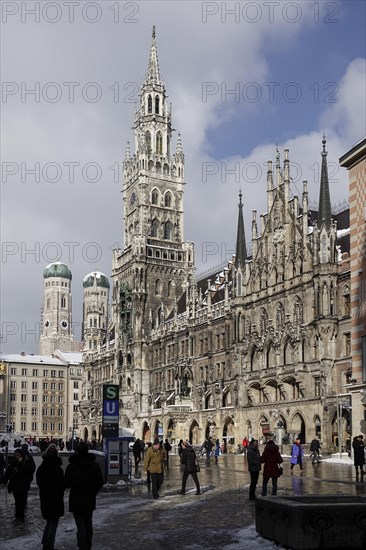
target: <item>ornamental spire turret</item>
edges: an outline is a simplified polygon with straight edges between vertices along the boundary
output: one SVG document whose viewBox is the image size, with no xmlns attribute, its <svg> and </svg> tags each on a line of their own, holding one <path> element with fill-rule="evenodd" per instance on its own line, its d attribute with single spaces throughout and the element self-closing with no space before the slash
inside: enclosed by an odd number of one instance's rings
<svg viewBox="0 0 366 550">
<path fill-rule="evenodd" d="M 321 154 L 322 158 L 321 177 L 320 185 L 319 204 L 319 208 L 317 224 L 319 229 L 321 228 L 323 221 L 324 221 L 326 228 L 329 229 L 331 221 L 331 207 L 328 175 L 327 164 L 326 137 L 324 132 L 322 141 L 323 149 Z"/>
<path fill-rule="evenodd" d="M 124 157 L 125 162 L 131 160 L 131 158 L 130 143 L 128 140 L 126 143 L 125 155 L 125 159 Z"/>
<path fill-rule="evenodd" d="M 245 232 L 244 225 L 243 212 L 242 193 L 240 189 L 239 196 L 239 202 L 238 207 L 239 209 L 238 218 L 237 237 L 236 248 L 235 267 L 238 268 L 239 263 L 243 269 L 247 258 L 246 245 Z"/>
<path fill-rule="evenodd" d="M 149 59 L 148 68 L 145 79 L 145 84 L 150 85 L 159 84 L 161 83 L 159 66 L 156 42 L 155 24 L 152 29 L 152 42 L 151 46 Z"/>
</svg>

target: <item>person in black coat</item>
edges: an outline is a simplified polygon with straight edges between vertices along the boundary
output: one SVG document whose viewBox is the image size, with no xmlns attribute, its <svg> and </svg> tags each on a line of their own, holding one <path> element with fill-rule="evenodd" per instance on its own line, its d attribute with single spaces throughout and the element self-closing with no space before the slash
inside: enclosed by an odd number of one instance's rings
<svg viewBox="0 0 366 550">
<path fill-rule="evenodd" d="M 354 453 L 354 463 L 356 474 L 357 481 L 359 477 L 359 468 L 361 475 L 361 481 L 363 481 L 365 472 L 364 470 L 365 460 L 365 445 L 363 441 L 363 437 L 364 436 L 360 435 L 353 438 L 353 441 L 352 445 Z"/>
<path fill-rule="evenodd" d="M 24 460 L 27 464 L 29 468 L 30 483 L 32 483 L 35 471 L 36 471 L 36 467 L 35 462 L 29 451 L 29 447 L 27 443 L 25 443 L 21 445 L 21 449 L 23 450 L 24 456 Z M 28 499 L 28 495 L 27 493 L 27 497 Z M 26 500 L 26 504 L 27 506 L 27 502 Z"/>
<path fill-rule="evenodd" d="M 64 475 L 62 467 L 62 461 L 58 454 L 57 447 L 51 443 L 46 450 L 43 460 L 36 473 L 36 479 L 40 492 L 40 501 L 42 517 L 47 521 L 43 534 L 42 542 L 43 546 L 43 550 L 53 550 L 59 520 L 64 514 Z"/>
<path fill-rule="evenodd" d="M 260 454 L 258 446 L 258 440 L 252 439 L 247 448 L 247 452 L 248 470 L 250 474 L 251 480 L 249 491 L 249 500 L 255 500 L 255 493 L 260 471 L 261 469 Z"/>
<path fill-rule="evenodd" d="M 195 482 L 196 488 L 196 495 L 201 495 L 200 486 L 198 478 L 197 473 L 196 457 L 194 449 L 189 441 L 185 441 L 182 445 L 183 450 L 181 457 L 181 464 L 184 465 L 184 470 L 182 480 L 182 488 L 179 494 L 185 495 L 186 482 L 190 474 Z"/>
<path fill-rule="evenodd" d="M 168 439 L 165 439 L 164 447 L 166 454 L 166 468 L 169 469 L 169 453 L 172 449 L 172 447 L 169 442 Z"/>
<path fill-rule="evenodd" d="M 140 463 L 141 459 L 141 443 L 139 438 L 137 438 L 133 445 L 132 449 L 134 458 L 135 466 L 135 475 L 137 475 L 138 471 L 138 464 Z"/>
<path fill-rule="evenodd" d="M 76 454 L 70 457 L 69 464 L 66 469 L 65 476 L 65 488 L 71 488 L 69 499 L 69 511 L 73 513 L 77 529 L 77 537 L 78 545 L 80 550 L 87 550 L 91 549 L 93 532 L 92 520 L 93 512 L 96 507 L 96 496 L 103 484 L 103 478 L 101 470 L 95 460 L 95 455 L 88 452 L 88 447 L 86 443 L 80 442 L 76 450 Z"/>
<path fill-rule="evenodd" d="M 33 473 L 30 463 L 25 460 L 25 455 L 22 449 L 18 448 L 14 452 L 14 459 L 10 465 L 6 469 L 3 481 L 4 485 L 8 483 L 8 492 L 13 493 L 15 501 L 15 518 L 23 523 L 25 516 L 25 509 L 27 501 L 27 498 Z"/>
</svg>

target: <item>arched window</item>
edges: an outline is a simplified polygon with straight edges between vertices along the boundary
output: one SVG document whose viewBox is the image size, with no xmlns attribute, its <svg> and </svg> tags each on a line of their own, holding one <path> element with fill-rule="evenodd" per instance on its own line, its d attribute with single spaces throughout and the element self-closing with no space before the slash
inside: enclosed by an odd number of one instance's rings
<svg viewBox="0 0 366 550">
<path fill-rule="evenodd" d="M 159 114 L 159 106 L 160 100 L 159 96 L 156 96 L 155 99 L 155 113 L 158 114 Z"/>
<path fill-rule="evenodd" d="M 349 287 L 346 285 L 345 285 L 342 292 L 343 302 L 343 315 L 345 316 L 349 316 L 350 314 L 350 294 Z"/>
<path fill-rule="evenodd" d="M 168 296 L 169 298 L 173 297 L 173 292 L 174 286 L 172 285 L 174 285 L 173 281 L 169 281 L 168 284 Z"/>
<path fill-rule="evenodd" d="M 161 282 L 158 278 L 155 282 L 155 295 L 161 295 Z"/>
<path fill-rule="evenodd" d="M 148 97 L 148 113 L 152 113 L 152 99 L 150 94 Z"/>
<path fill-rule="evenodd" d="M 151 199 L 152 204 L 157 205 L 158 203 L 158 196 L 159 198 L 158 192 L 155 188 L 152 192 Z"/>
<path fill-rule="evenodd" d="M 165 223 L 164 228 L 164 239 L 171 240 L 172 238 L 172 234 L 173 226 L 171 222 L 169 221 Z"/>
<path fill-rule="evenodd" d="M 158 132 L 156 136 L 156 153 L 160 155 L 162 155 L 162 136 L 161 132 Z"/>
<path fill-rule="evenodd" d="M 236 290 L 237 296 L 241 296 L 242 294 L 242 276 L 241 272 L 238 272 L 237 275 L 237 288 Z"/>
<path fill-rule="evenodd" d="M 159 223 L 157 219 L 155 219 L 152 221 L 151 228 L 151 237 L 157 237 L 158 235 L 158 229 Z"/>
<path fill-rule="evenodd" d="M 47 306 L 46 306 L 48 310 L 50 307 L 50 298 L 47 298 Z"/>
<path fill-rule="evenodd" d="M 66 299 L 64 295 L 62 295 L 61 298 L 61 308 L 66 308 Z"/>
<path fill-rule="evenodd" d="M 171 193 L 169 192 L 168 191 L 165 195 L 164 199 L 164 203 L 166 207 L 171 207 L 172 199 Z"/>
</svg>

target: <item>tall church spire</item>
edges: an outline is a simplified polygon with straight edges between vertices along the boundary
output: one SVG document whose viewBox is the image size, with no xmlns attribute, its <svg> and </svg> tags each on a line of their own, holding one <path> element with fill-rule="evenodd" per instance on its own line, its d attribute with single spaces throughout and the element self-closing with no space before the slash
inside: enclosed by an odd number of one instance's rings
<svg viewBox="0 0 366 550">
<path fill-rule="evenodd" d="M 239 203 L 238 208 L 239 206 L 238 223 L 237 234 L 236 251 L 235 266 L 238 267 L 240 262 L 240 264 L 243 269 L 246 258 L 247 260 L 246 243 L 244 225 L 243 212 L 242 193 L 240 189 L 239 196 Z"/>
<path fill-rule="evenodd" d="M 327 165 L 327 152 L 325 147 L 326 145 L 326 137 L 324 132 L 322 143 L 323 145 L 322 157 L 321 178 L 320 186 L 319 203 L 319 208 L 317 224 L 319 229 L 321 228 L 323 221 L 324 221 L 326 228 L 329 229 L 331 221 L 331 207 L 329 185 Z"/>
<path fill-rule="evenodd" d="M 152 41 L 149 60 L 147 73 L 145 79 L 145 84 L 149 85 L 153 85 L 161 82 L 157 51 L 156 43 L 156 39 L 155 26 L 153 26 L 152 31 Z"/>
</svg>

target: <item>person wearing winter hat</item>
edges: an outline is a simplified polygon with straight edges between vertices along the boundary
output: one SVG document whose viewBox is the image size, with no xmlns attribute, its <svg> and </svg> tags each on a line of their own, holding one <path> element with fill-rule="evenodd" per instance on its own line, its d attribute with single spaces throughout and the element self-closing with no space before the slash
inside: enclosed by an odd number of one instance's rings
<svg viewBox="0 0 366 550">
<path fill-rule="evenodd" d="M 16 448 L 14 452 L 14 459 L 9 465 L 6 470 L 2 483 L 8 484 L 8 492 L 13 494 L 15 502 L 15 519 L 21 522 L 24 522 L 25 516 L 25 509 L 27 501 L 27 498 L 30 487 L 30 481 L 33 476 L 30 463 L 25 460 L 25 456 L 24 451 L 20 448 Z"/>
<path fill-rule="evenodd" d="M 77 540 L 79 549 L 91 549 L 92 545 L 93 527 L 92 521 L 93 513 L 96 507 L 96 496 L 103 485 L 103 478 L 101 469 L 95 461 L 95 455 L 92 453 L 88 453 L 88 445 L 84 442 L 80 442 L 76 449 L 76 453 L 69 458 L 69 464 L 66 469 L 65 474 L 65 487 L 70 488 L 69 505 L 69 511 L 73 513 L 77 529 Z"/>
<path fill-rule="evenodd" d="M 163 482 L 163 467 L 166 455 L 165 450 L 161 447 L 159 439 L 156 436 L 152 444 L 147 450 L 145 455 L 144 464 L 144 469 L 146 472 L 150 472 L 151 481 L 152 485 L 152 493 L 153 499 L 159 499 L 159 490 Z"/>
<path fill-rule="evenodd" d="M 38 468 L 36 474 L 36 479 L 40 492 L 40 503 L 42 516 L 47 522 L 43 532 L 42 545 L 43 543 L 43 550 L 53 550 L 59 520 L 64 514 L 64 475 L 62 467 L 62 461 L 58 454 L 56 445 L 50 444 L 46 450 L 41 464 Z"/>
</svg>

